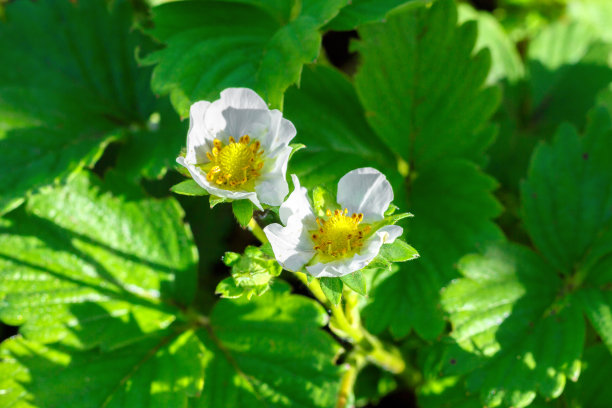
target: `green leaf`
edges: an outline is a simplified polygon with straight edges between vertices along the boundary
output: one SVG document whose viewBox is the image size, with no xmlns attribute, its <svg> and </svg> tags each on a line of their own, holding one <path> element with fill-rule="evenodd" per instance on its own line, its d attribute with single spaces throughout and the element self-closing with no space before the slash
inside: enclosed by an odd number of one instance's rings
<svg viewBox="0 0 612 408">
<path fill-rule="evenodd" d="M 0 24 L 0 47 L 3 51 L 3 63 L 0 69 L 0 115 L 3 119 L 0 128 L 0 213 L 7 212 L 21 203 L 26 195 L 57 180 L 67 178 L 83 167 L 92 167 L 109 142 L 128 135 L 130 129 L 144 126 L 153 108 L 154 98 L 149 89 L 150 70 L 137 68 L 134 56 L 136 47 L 148 44 L 141 35 L 131 30 L 132 14 L 128 1 L 117 1 L 107 8 L 106 2 L 85 2 L 79 5 L 69 2 L 56 3 L 47 1 L 36 4 L 29 2 L 17 2 L 6 5 L 6 20 Z"/>
<path fill-rule="evenodd" d="M 366 281 L 361 271 L 357 271 L 341 277 L 340 278 L 345 285 L 354 291 L 361 295 L 366 296 L 367 292 Z"/>
<path fill-rule="evenodd" d="M 120 152 L 114 170 L 122 173 L 124 177 L 137 181 L 141 177 L 152 179 L 159 179 L 163 177 L 168 169 L 176 166 L 176 159 L 185 143 L 188 127 L 188 121 L 181 120 L 170 104 L 169 98 L 165 97 L 158 99 L 146 124 L 143 128 L 132 132 Z"/>
<path fill-rule="evenodd" d="M 537 255 L 524 247 L 510 245 L 488 248 L 483 255 L 469 255 L 460 260 L 459 269 L 464 277 L 455 281 L 445 289 L 442 296 L 444 309 L 449 313 L 453 329 L 451 334 L 457 344 L 448 347 L 443 368 L 439 375 L 450 375 L 467 374 L 466 386 L 469 392 L 478 391 L 483 405 L 525 407 L 533 401 L 537 393 L 546 398 L 557 398 L 563 391 L 567 378 L 576 380 L 580 372 L 580 357 L 585 339 L 585 327 L 583 318 L 573 296 L 557 297 L 561 290 L 561 282 L 554 269 Z"/>
<path fill-rule="evenodd" d="M 181 333 L 165 330 L 152 337 L 145 337 L 138 343 L 109 352 L 83 351 L 59 344 L 46 346 L 16 336 L 0 345 L 0 386 L 9 392 L 2 397 L 0 406 L 22 408 L 36 406 L 77 408 L 99 406 L 119 407 L 130 406 L 187 406 L 188 396 L 196 396 L 201 386 L 202 376 L 201 360 L 207 356 L 195 332 L 190 330 Z"/>
<path fill-rule="evenodd" d="M 0 345 L 0 386 L 7 391 L 2 400 L 18 408 L 29 406 L 28 400 L 39 406 L 76 408 L 98 406 L 222 407 L 263 406 L 287 407 L 300 406 L 315 408 L 333 406 L 337 395 L 341 370 L 333 361 L 340 348 L 331 337 L 320 329 L 327 321 L 327 315 L 322 307 L 308 298 L 289 294 L 287 285 L 278 285 L 275 289 L 249 302 L 241 299 L 236 301 L 222 300 L 215 306 L 209 319 L 200 315 L 197 325 L 174 326 L 151 337 L 142 339 L 139 344 L 104 353 L 95 350 L 84 352 L 61 345 L 44 347 L 17 337 Z"/>
<path fill-rule="evenodd" d="M 339 278 L 329 278 L 323 277 L 319 279 L 321 288 L 323 292 L 328 299 L 332 304 L 337 305 L 340 303 L 342 297 L 343 281 Z"/>
<path fill-rule="evenodd" d="M 612 354 L 612 292 L 609 290 L 606 291 L 594 289 L 583 289 L 580 293 L 580 298 L 584 312 L 599 335 Z"/>
<path fill-rule="evenodd" d="M 237 200 L 232 202 L 232 209 L 234 214 L 240 225 L 245 229 L 253 215 L 253 203 L 249 200 Z"/>
<path fill-rule="evenodd" d="M 398 206 L 415 214 L 415 218 L 408 223 L 405 237 L 421 254 L 421 259 L 400 266 L 399 270 L 378 281 L 370 290 L 370 304 L 364 309 L 363 316 L 367 328 L 377 334 L 389 327 L 393 337 L 404 337 L 413 328 L 423 337 L 434 340 L 446 326 L 439 304 L 439 290 L 456 277 L 455 264 L 462 255 L 487 242 L 501 240 L 502 234 L 491 220 L 500 213 L 501 208 L 491 193 L 497 186 L 495 180 L 483 174 L 473 161 L 483 162 L 485 150 L 492 140 L 494 128 L 486 123 L 498 104 L 499 90 L 484 86 L 490 64 L 488 50 L 473 51 L 476 41 L 476 22 L 469 22 L 457 27 L 457 11 L 453 1 L 439 0 L 429 8 L 399 9 L 389 14 L 386 22 L 363 26 L 359 31 L 361 39 L 356 48 L 362 55 L 362 64 L 355 78 L 355 84 L 369 123 L 383 141 L 402 158 L 402 173 L 407 180 L 394 180 L 395 201 Z"/>
<path fill-rule="evenodd" d="M 567 121 L 582 128 L 588 110 L 594 105 L 598 93 L 612 81 L 612 70 L 609 65 L 608 58 L 612 46 L 598 42 L 597 32 L 587 25 L 571 21 L 560 21 L 545 27 L 531 42 L 528 54 L 528 67 L 529 71 L 533 122 L 540 126 L 548 125 L 550 135 L 560 123 Z M 572 103 L 568 104 L 569 99 Z"/>
<path fill-rule="evenodd" d="M 420 258 L 400 265 L 399 271 L 388 276 L 370 289 L 371 302 L 362 313 L 368 329 L 378 334 L 388 327 L 396 338 L 406 336 L 413 327 L 424 338 L 435 339 L 446 325 L 439 304 L 440 289 L 457 276 L 455 265 L 461 256 L 481 246 L 501 239 L 502 235 L 491 219 L 500 213 L 500 207 L 491 194 L 496 185 L 495 181 L 478 170 L 474 164 L 468 161 L 450 160 L 421 174 L 413 182 L 410 193 L 411 201 L 410 209 L 416 216 L 407 223 L 407 231 L 404 235 L 411 244 L 419 250 Z"/>
<path fill-rule="evenodd" d="M 313 202 L 313 207 L 315 214 L 319 217 L 325 216 L 327 210 L 333 211 L 336 209 L 341 209 L 337 202 L 335 195 L 327 189 L 320 186 L 316 186 L 312 192 Z"/>
<path fill-rule="evenodd" d="M 422 0 L 352 0 L 349 5 L 343 8 L 340 12 L 325 28 L 330 30 L 343 31 L 347 31 L 352 30 L 366 23 L 383 20 L 389 11 L 403 4 L 408 3 L 412 6 L 421 6 L 426 2 Z"/>
<path fill-rule="evenodd" d="M 272 3 L 247 1 L 228 2 L 224 1 L 184 1 L 164 4 L 153 9 L 154 19 L 153 36 L 165 44 L 165 48 L 146 57 L 145 62 L 156 64 L 152 79 L 152 87 L 155 92 L 162 94 L 170 93 L 171 100 L 176 109 L 182 116 L 186 116 L 191 103 L 201 99 L 215 100 L 223 89 L 234 86 L 248 87 L 256 90 L 272 107 L 282 108 L 283 94 L 287 87 L 299 81 L 303 64 L 312 62 L 317 58 L 321 42 L 320 27 L 331 18 L 346 4 L 346 0 L 323 1 L 315 0 L 303 4 L 292 1 L 278 9 L 279 2 Z"/>
<path fill-rule="evenodd" d="M 396 239 L 393 243 L 389 244 L 385 244 L 381 249 L 381 255 L 391 262 L 403 262 L 415 259 L 419 257 L 419 253 L 414 248 L 409 245 L 404 241 L 400 239 Z"/>
<path fill-rule="evenodd" d="M 365 25 L 359 31 L 361 40 L 355 47 L 362 55 L 363 62 L 355 78 L 356 89 L 366 110 L 368 122 L 387 146 L 410 164 L 411 171 L 422 172 L 428 167 L 437 166 L 440 160 L 461 157 L 481 160 L 484 151 L 491 141 L 491 131 L 485 131 L 487 121 L 498 105 L 499 89 L 482 87 L 491 65 L 489 53 L 486 49 L 473 54 L 477 31 L 476 23 L 469 22 L 457 27 L 457 12 L 453 0 L 441 0 L 434 3 L 431 8 L 402 9 L 390 14 L 384 23 Z"/>
<path fill-rule="evenodd" d="M 597 408 L 608 408 L 612 399 L 612 391 L 609 380 L 612 375 L 612 356 L 609 351 L 604 346 L 600 344 L 585 349 L 583 359 L 580 381 L 568 384 L 565 395 L 570 407 Z"/>
<path fill-rule="evenodd" d="M 612 28 L 608 22 L 612 20 L 612 4 L 605 0 L 597 0 L 593 1 L 576 1 L 568 3 L 568 14 L 571 16 L 572 20 L 578 21 L 585 25 L 588 25 L 596 31 L 602 39 L 609 43 L 612 42 Z"/>
<path fill-rule="evenodd" d="M 11 325 L 22 325 L 21 332 L 30 339 L 46 343 L 61 341 L 71 347 L 89 348 L 98 345 L 111 348 L 130 343 L 143 335 L 168 326 L 175 320 L 178 310 L 173 304 L 187 305 L 193 300 L 195 292 L 197 254 L 190 232 L 182 222 L 183 212 L 175 200 L 127 199 L 116 197 L 107 192 L 94 176 L 79 174 L 66 186 L 46 190 L 30 199 L 26 208 L 14 212 L 0 222 L 0 320 Z M 76 330 L 84 331 L 80 338 L 75 335 Z"/>
<path fill-rule="evenodd" d="M 612 210 L 609 204 L 612 198 L 612 121 L 604 108 L 598 108 L 591 113 L 585 134 L 581 137 L 574 128 L 568 125 L 561 127 L 551 145 L 541 145 L 534 151 L 527 180 L 521 188 L 525 224 L 534 243 L 551 264 L 558 268 L 563 274 L 569 274 L 574 270 L 583 269 L 588 271 L 599 259 L 612 253 Z"/>
<path fill-rule="evenodd" d="M 171 187 L 171 191 L 177 194 L 191 196 L 200 196 L 209 195 L 209 193 L 195 182 L 192 178 L 181 182 Z"/>
<path fill-rule="evenodd" d="M 309 187 L 322 186 L 335 193 L 337 181 L 347 172 L 359 167 L 375 167 L 389 176 L 395 169 L 395 155 L 375 136 L 364 117 L 364 113 L 351 82 L 336 70 L 321 66 L 305 66 L 300 87 L 287 90 L 284 115 L 300 130 L 295 139 L 309 147 L 291 159 L 289 171 L 298 175 L 302 184 Z"/>
<path fill-rule="evenodd" d="M 477 11 L 473 7 L 466 3 L 461 3 L 458 8 L 460 22 L 472 20 L 476 21 L 478 28 L 478 34 L 475 49 L 477 51 L 483 48 L 488 48 L 491 54 L 491 67 L 487 79 L 487 83 L 491 84 L 505 80 L 512 84 L 524 78 L 525 74 L 525 68 L 516 46 L 504 30 L 504 29 L 495 17 L 490 12 Z"/>
</svg>

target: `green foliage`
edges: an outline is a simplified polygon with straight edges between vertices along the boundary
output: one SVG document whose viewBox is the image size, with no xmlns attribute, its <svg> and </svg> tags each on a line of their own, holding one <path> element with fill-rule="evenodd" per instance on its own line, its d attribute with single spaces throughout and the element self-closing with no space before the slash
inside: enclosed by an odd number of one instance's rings
<svg viewBox="0 0 612 408">
<path fill-rule="evenodd" d="M 498 93 L 495 89 L 483 87 L 489 65 L 486 49 L 472 55 L 476 34 L 474 22 L 456 27 L 456 9 L 451 1 L 438 1 L 429 9 L 401 10 L 389 16 L 386 23 L 364 26 L 360 32 L 362 41 L 357 48 L 363 54 L 363 64 L 356 77 L 356 84 L 361 100 L 368 112 L 368 121 L 382 140 L 408 163 L 410 184 L 406 193 L 407 206 L 399 201 L 401 208 L 408 208 L 418 216 L 410 222 L 409 241 L 421 251 L 421 258 L 391 275 L 372 291 L 373 301 L 364 312 L 368 328 L 377 334 L 388 326 L 395 337 L 404 337 L 413 327 L 424 337 L 435 338 L 445 326 L 438 305 L 439 290 L 455 276 L 453 265 L 461 255 L 479 243 L 499 239 L 500 233 L 491 220 L 501 209 L 490 193 L 496 182 L 481 172 L 471 160 L 482 161 L 483 151 L 490 142 L 492 133 L 485 123 L 497 104 Z M 447 221 L 440 223 L 442 213 Z M 445 248 L 441 252 L 432 248 Z"/>
<path fill-rule="evenodd" d="M 335 384 L 340 371 L 331 363 L 339 348 L 330 337 L 318 328 L 326 322 L 326 314 L 320 306 L 303 297 L 289 294 L 287 286 L 282 286 L 250 302 L 222 300 L 215 307 L 210 318 L 201 320 L 202 327 L 176 325 L 149 336 L 142 336 L 139 343 L 107 353 L 77 350 L 63 344 L 43 346 L 18 337 L 4 343 L 1 349 L 0 382 L 9 392 L 0 401 L 0 406 L 28 407 L 34 405 L 53 407 L 70 406 L 74 408 L 100 406 L 124 407 L 139 406 L 204 406 L 209 407 L 248 406 L 293 406 L 297 403 L 307 407 L 326 407 L 332 404 L 337 391 Z"/>
<path fill-rule="evenodd" d="M 388 158 L 394 156 L 389 149 L 377 139 L 364 117 L 364 110 L 350 81 L 339 72 L 323 66 L 306 66 L 303 73 L 300 89 L 290 88 L 286 93 L 284 114 L 300 130 L 295 139 L 305 144 L 308 148 L 297 153 L 290 163 L 289 171 L 298 175 L 305 186 L 326 186 L 335 194 L 336 184 L 340 177 L 352 169 L 368 166 L 374 167 L 385 173 L 388 177 L 393 175 L 394 165 Z M 328 93 L 329 89 L 334 89 L 334 93 Z"/>
<path fill-rule="evenodd" d="M 175 320 L 178 304 L 189 304 L 195 295 L 196 265 L 197 257 L 190 233 L 181 222 L 183 211 L 173 199 L 160 201 L 149 199 L 129 200 L 114 196 L 104 191 L 113 187 L 96 181 L 95 177 L 81 174 L 66 186 L 48 190 L 31 198 L 26 208 L 12 213 L 2 221 L 0 235 L 0 319 L 7 324 L 21 325 L 21 332 L 29 339 L 47 343 L 61 341 L 70 347 L 89 348 L 99 345 L 103 348 L 113 348 L 128 344 L 147 334 L 168 326 Z M 76 336 L 75 331 L 83 331 L 82 336 Z"/>
<path fill-rule="evenodd" d="M 6 6 L 6 21 L 0 22 L 0 45 L 5 63 L 0 68 L 0 114 L 3 118 L 0 130 L 0 214 L 13 209 L 32 191 L 74 174 L 83 167 L 93 166 L 109 143 L 123 138 L 129 146 L 137 142 L 144 155 L 137 159 L 131 157 L 125 161 L 134 163 L 131 172 L 151 177 L 161 175 L 163 167 L 168 165 L 168 157 L 177 154 L 184 136 L 177 138 L 175 132 L 184 133 L 184 128 L 175 123 L 176 113 L 164 111 L 159 131 L 148 125 L 150 115 L 161 110 L 162 101 L 156 102 L 149 88 L 150 70 L 139 68 L 133 58 L 137 47 L 148 49 L 152 46 L 140 33 L 131 31 L 132 13 L 126 1 L 116 1 L 108 10 L 104 2 L 98 1 L 79 4 L 46 0 L 35 4 L 23 0 Z"/>
<path fill-rule="evenodd" d="M 607 0 L 498 0 L 492 13 L 452 0 L 117 0 L 111 1 L 19 0 L 0 4 L 0 238 L 0 336 L 8 338 L 15 325 L 20 333 L 0 343 L 0 407 L 295 407 L 388 406 L 387 393 L 416 394 L 418 407 L 609 408 L 612 402 L 612 196 L 612 8 Z M 386 175 L 394 189 L 394 202 L 373 228 L 399 223 L 404 235 L 385 246 L 365 269 L 335 279 L 283 272 L 263 231 L 253 221 L 252 202 L 208 195 L 175 161 L 185 144 L 190 103 L 217 99 L 224 88 L 250 86 L 297 127 L 287 173 L 297 175 L 309 192 L 316 215 L 339 208 L 335 198 L 338 179 L 354 168 L 375 167 Z M 288 216 L 277 207 L 266 206 L 254 219 L 263 227 Z M 335 45 L 354 37 L 347 50 L 337 54 Z M 333 33 L 323 42 L 325 32 L 357 29 L 358 35 Z M 318 299 L 292 294 L 288 283 Z"/>
<path fill-rule="evenodd" d="M 312 62 L 317 58 L 321 41 L 320 27 L 335 15 L 346 4 L 346 0 L 336 0 L 332 1 L 314 0 L 302 3 L 293 0 L 288 2 L 279 10 L 276 3 L 245 1 L 188 1 L 174 2 L 156 7 L 153 11 L 155 18 L 152 33 L 155 37 L 166 44 L 166 48 L 149 55 L 145 61 L 156 64 L 153 74 L 152 86 L 155 92 L 164 94 L 169 92 L 174 106 L 183 116 L 187 115 L 190 104 L 198 100 L 216 100 L 221 90 L 234 86 L 248 87 L 257 90 L 273 107 L 283 107 L 283 91 L 290 85 L 299 81 L 303 64 Z"/>
</svg>

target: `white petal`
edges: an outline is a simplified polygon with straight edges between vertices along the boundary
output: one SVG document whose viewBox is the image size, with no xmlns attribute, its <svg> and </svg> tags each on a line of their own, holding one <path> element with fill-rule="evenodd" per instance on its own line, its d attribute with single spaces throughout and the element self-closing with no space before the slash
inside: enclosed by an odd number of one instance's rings
<svg viewBox="0 0 612 408">
<path fill-rule="evenodd" d="M 288 146 L 289 142 L 295 137 L 297 131 L 294 125 L 288 120 L 283 117 L 281 112 L 277 110 L 273 110 L 269 112 L 270 122 L 268 132 L 259 139 L 265 151 L 273 151 L 283 146 Z"/>
<path fill-rule="evenodd" d="M 264 101 L 252 90 L 245 88 L 230 88 L 221 92 L 221 98 L 213 102 L 207 112 L 205 118 L 205 125 L 208 132 L 215 137 L 221 139 L 222 142 L 226 143 L 230 135 L 237 139 L 246 134 L 254 138 L 259 139 L 267 133 L 271 123 L 270 111 Z"/>
<path fill-rule="evenodd" d="M 248 88 L 228 88 L 220 93 L 220 100 L 224 105 L 226 107 L 231 107 L 241 109 L 263 109 L 267 111 L 268 107 L 264 100 L 254 91 Z"/>
<path fill-rule="evenodd" d="M 313 244 L 309 237 L 306 228 L 296 219 L 292 219 L 286 228 L 279 224 L 272 224 L 265 227 L 264 232 L 271 245 L 277 261 L 282 265 L 284 269 L 295 272 L 300 271 L 307 262 L 314 256 L 316 252 L 313 248 Z"/>
<path fill-rule="evenodd" d="M 375 169 L 371 168 L 361 168 L 352 171 L 343 176 L 338 183 L 337 200 L 341 207 L 348 209 L 349 213 L 364 213 L 364 222 L 368 223 L 384 219 L 384 212 L 388 209 L 389 205 L 393 200 L 393 190 L 390 184 L 382 173 Z"/>
<path fill-rule="evenodd" d="M 206 175 L 201 169 L 189 163 L 186 163 L 182 156 L 176 159 L 180 164 L 187 168 L 195 182 L 206 190 L 212 195 L 231 199 L 235 200 L 246 199 L 250 200 L 259 210 L 263 210 L 256 193 L 254 192 L 235 190 L 227 190 L 219 188 L 215 185 L 207 180 Z"/>
<path fill-rule="evenodd" d="M 207 101 L 200 101 L 191 105 L 190 110 L 190 118 L 189 129 L 187 137 L 187 144 L 186 161 L 189 163 L 202 163 L 207 162 L 206 152 L 210 151 L 210 148 L 206 141 L 212 142 L 213 139 L 205 129 L 204 120 L 206 112 L 211 105 L 211 103 Z"/>
<path fill-rule="evenodd" d="M 316 229 L 316 224 L 315 217 L 307 195 L 307 189 L 300 186 L 299 179 L 294 173 L 292 179 L 294 186 L 294 190 L 284 203 L 280 206 L 279 213 L 281 222 L 286 225 L 291 221 L 295 220 L 302 224 L 306 224 L 306 228 Z"/>
<path fill-rule="evenodd" d="M 288 160 L 292 149 L 289 147 L 285 147 L 275 152 L 276 156 L 270 160 L 271 164 L 269 168 L 264 167 L 264 173 L 258 181 L 255 190 L 261 202 L 273 206 L 280 206 L 287 195 L 289 191 L 288 185 L 286 181 L 286 175 Z"/>
<path fill-rule="evenodd" d="M 366 241 L 364 246 L 359 254 L 352 255 L 354 257 L 327 263 L 318 263 L 305 268 L 313 277 L 340 277 L 364 268 L 377 256 L 383 244 L 387 243 L 391 243 L 402 234 L 402 228 L 394 225 L 389 225 L 383 227 L 378 230 L 370 237 Z"/>
</svg>

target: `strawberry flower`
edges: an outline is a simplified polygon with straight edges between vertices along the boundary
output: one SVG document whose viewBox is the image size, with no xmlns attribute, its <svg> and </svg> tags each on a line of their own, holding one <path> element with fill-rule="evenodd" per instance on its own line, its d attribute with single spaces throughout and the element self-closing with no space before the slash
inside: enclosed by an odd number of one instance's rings
<svg viewBox="0 0 612 408">
<path fill-rule="evenodd" d="M 264 230 L 278 262 L 287 270 L 296 272 L 305 270 L 314 277 L 340 277 L 364 268 L 377 256 L 383 244 L 392 242 L 404 232 L 401 227 L 394 225 L 385 225 L 385 213 L 393 199 L 393 190 L 385 176 L 374 168 L 360 168 L 352 171 L 343 176 L 338 184 L 336 203 L 332 203 L 317 216 L 313 210 L 305 188 L 300 186 L 297 176 L 291 175 L 295 188 L 293 192 L 281 206 L 279 213 L 281 221 L 284 225 L 278 224 L 268 225 Z"/>
<path fill-rule="evenodd" d="M 190 127 L 188 132 L 186 154 L 177 158 L 177 162 L 187 168 L 194 180 L 212 195 L 234 200 L 249 199 L 258 209 L 263 209 L 261 203 L 279 207 L 289 190 L 286 180 L 286 174 L 288 159 L 292 149 L 288 144 L 296 134 L 296 130 L 291 122 L 283 118 L 281 111 L 269 109 L 263 99 L 250 89 L 244 88 L 230 88 L 221 92 L 220 99 L 213 102 L 199 101 L 190 107 Z"/>
</svg>

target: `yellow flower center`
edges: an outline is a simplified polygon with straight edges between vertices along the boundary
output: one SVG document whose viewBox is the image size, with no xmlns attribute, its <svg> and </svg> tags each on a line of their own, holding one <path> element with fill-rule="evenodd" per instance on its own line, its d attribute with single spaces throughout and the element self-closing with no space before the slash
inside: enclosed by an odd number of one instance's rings
<svg viewBox="0 0 612 408">
<path fill-rule="evenodd" d="M 237 143 L 233 137 L 229 137 L 229 144 L 225 145 L 218 139 L 213 140 L 214 147 L 211 152 L 207 153 L 210 163 L 200 166 L 206 173 L 208 181 L 215 183 L 218 186 L 225 189 L 234 189 L 240 187 L 244 189 L 253 187 L 251 182 L 259 176 L 264 163 L 262 157 L 264 151 L 260 149 L 261 145 L 259 141 L 251 141 L 249 135 L 243 135 Z"/>
<path fill-rule="evenodd" d="M 326 213 L 328 219 L 316 218 L 319 229 L 315 231 L 311 231 L 311 236 L 315 244 L 314 249 L 318 251 L 321 255 L 328 256 L 335 258 L 350 255 L 358 251 L 363 245 L 364 237 L 372 228 L 368 225 L 360 225 L 363 219 L 363 214 L 353 214 L 348 217 L 348 210 L 344 208 L 344 211 L 336 210 L 333 213 L 328 209 Z"/>
</svg>

